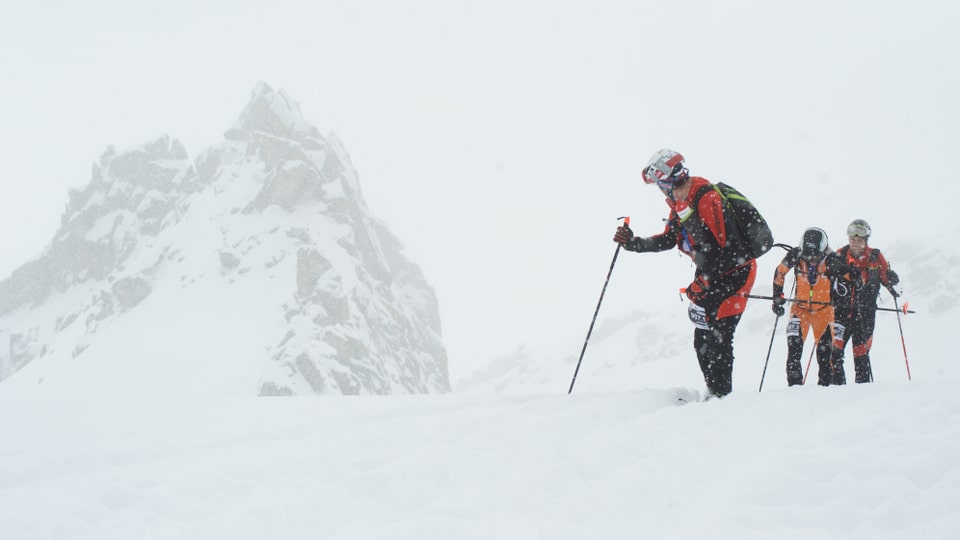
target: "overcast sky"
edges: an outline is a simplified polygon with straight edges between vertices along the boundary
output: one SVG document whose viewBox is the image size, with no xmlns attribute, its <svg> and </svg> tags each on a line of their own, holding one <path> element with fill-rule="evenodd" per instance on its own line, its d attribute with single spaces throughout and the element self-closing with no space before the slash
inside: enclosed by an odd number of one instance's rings
<svg viewBox="0 0 960 540">
<path fill-rule="evenodd" d="M 568 342 L 578 352 L 615 247 L 610 240 L 619 215 L 631 214 L 638 234 L 658 232 L 666 209 L 657 190 L 641 183 L 638 172 L 652 152 L 666 145 L 684 153 L 692 173 L 735 185 L 750 196 L 770 219 L 778 240 L 795 244 L 806 226 L 825 227 L 835 247 L 842 245 L 845 224 L 860 216 L 875 226 L 874 244 L 959 230 L 943 200 L 958 195 L 959 174 L 953 164 L 960 122 L 960 9 L 952 2 L 827 1 L 471 2 L 436 1 L 230 2 L 28 2 L 7 8 L 0 22 L 0 70 L 3 74 L 0 135 L 5 190 L 0 205 L 0 274 L 4 275 L 40 253 L 55 233 L 70 190 L 87 184 L 92 164 L 109 144 L 121 150 L 165 133 L 182 140 L 191 155 L 221 141 L 260 80 L 295 97 L 308 121 L 341 137 L 355 165 L 369 206 L 396 234 L 436 288 L 454 376 L 521 343 Z M 629 256 L 617 277 L 649 281 L 652 290 L 677 290 L 693 271 L 674 256 Z"/>
</svg>

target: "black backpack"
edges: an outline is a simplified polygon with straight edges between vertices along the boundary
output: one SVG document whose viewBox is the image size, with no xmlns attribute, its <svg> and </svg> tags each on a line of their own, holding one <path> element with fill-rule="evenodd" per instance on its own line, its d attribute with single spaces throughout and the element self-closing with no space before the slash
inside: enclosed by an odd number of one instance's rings
<svg viewBox="0 0 960 540">
<path fill-rule="evenodd" d="M 751 258 L 758 258 L 769 251 L 774 244 L 772 232 L 768 224 L 753 204 L 735 188 L 724 183 L 720 182 L 712 185 L 713 189 L 717 191 L 724 202 L 726 209 L 730 210 L 733 218 L 737 225 L 741 237 L 747 245 L 748 253 Z"/>
</svg>

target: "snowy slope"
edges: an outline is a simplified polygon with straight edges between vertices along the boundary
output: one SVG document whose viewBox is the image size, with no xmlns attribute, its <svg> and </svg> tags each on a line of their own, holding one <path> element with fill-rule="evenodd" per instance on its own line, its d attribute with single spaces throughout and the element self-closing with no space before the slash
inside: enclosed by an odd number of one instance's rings
<svg viewBox="0 0 960 540">
<path fill-rule="evenodd" d="M 101 401 L 0 401 L 0 537 L 9 540 L 61 538 L 82 539 L 352 539 L 363 538 L 442 539 L 619 538 L 949 539 L 960 533 L 960 388 L 956 382 L 913 382 L 826 388 L 806 387 L 735 393 L 724 400 L 675 406 L 671 392 L 658 390 L 517 396 L 457 395 L 272 399 L 268 398 Z"/>
<path fill-rule="evenodd" d="M 436 297 L 417 266 L 404 257 L 400 243 L 368 210 L 349 156 L 334 135 L 324 137 L 302 117 L 298 105 L 287 94 L 260 83 L 224 141 L 189 161 L 181 144 L 165 136 L 140 147 L 118 152 L 111 148 L 98 160 L 87 188 L 72 193 L 58 233 L 41 257 L 17 269 L 0 287 L 0 394 L 25 397 L 111 394 L 206 395 L 374 394 L 449 392 L 446 354 L 442 343 Z"/>
</svg>

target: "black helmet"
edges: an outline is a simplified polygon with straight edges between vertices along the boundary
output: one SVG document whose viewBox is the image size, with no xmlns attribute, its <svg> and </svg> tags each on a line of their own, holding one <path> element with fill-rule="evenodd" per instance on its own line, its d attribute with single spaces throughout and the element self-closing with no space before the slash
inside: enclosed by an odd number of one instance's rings
<svg viewBox="0 0 960 540">
<path fill-rule="evenodd" d="M 803 235 L 800 248 L 802 257 L 808 260 L 812 260 L 829 251 L 828 240 L 826 233 L 821 228 L 811 227 L 806 230 Z"/>
</svg>

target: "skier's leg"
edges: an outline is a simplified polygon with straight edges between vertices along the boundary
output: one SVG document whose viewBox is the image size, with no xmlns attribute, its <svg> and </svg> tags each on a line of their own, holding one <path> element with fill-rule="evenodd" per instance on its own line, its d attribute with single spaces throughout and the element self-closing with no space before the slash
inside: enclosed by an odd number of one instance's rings
<svg viewBox="0 0 960 540">
<path fill-rule="evenodd" d="M 788 353 L 786 365 L 786 370 L 788 386 L 800 385 L 803 381 L 802 352 L 803 350 L 803 338 L 800 334 L 800 319 L 796 317 L 791 317 L 788 321 L 786 331 L 787 337 Z"/>
<path fill-rule="evenodd" d="M 740 314 L 717 320 L 713 325 L 708 340 L 709 348 L 712 352 L 711 361 L 708 366 L 707 385 L 709 390 L 718 397 L 722 397 L 732 392 L 732 373 L 734 356 L 733 349 L 733 339 L 736 328 L 741 318 Z"/>
</svg>

